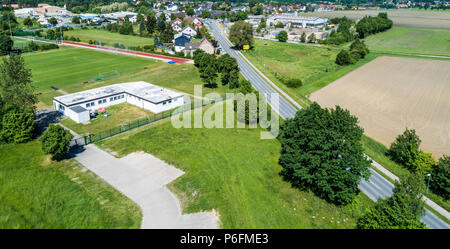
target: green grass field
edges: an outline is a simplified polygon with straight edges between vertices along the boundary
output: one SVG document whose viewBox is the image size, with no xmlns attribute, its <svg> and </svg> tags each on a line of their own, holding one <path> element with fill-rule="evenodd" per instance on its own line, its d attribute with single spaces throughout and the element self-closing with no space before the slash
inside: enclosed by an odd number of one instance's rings
<svg viewBox="0 0 450 249">
<path fill-rule="evenodd" d="M 149 118 L 155 115 L 151 112 L 130 104 L 126 103 L 116 105 L 105 108 L 110 116 L 106 117 L 100 113 L 95 119 L 90 120 L 90 124 L 77 123 L 69 118 L 59 121 L 64 125 L 74 131 L 80 135 L 85 135 L 89 133 L 96 134 L 109 128 L 113 128 L 118 127 L 122 124 L 130 120 L 133 120 L 142 117 L 148 116 Z"/>
<path fill-rule="evenodd" d="M 183 170 L 185 174 L 170 184 L 170 188 L 177 194 L 181 201 L 184 211 L 188 213 L 214 209 L 218 210 L 223 228 L 354 228 L 356 220 L 373 203 L 365 196 L 360 194 L 353 204 L 345 207 L 337 207 L 328 203 L 309 192 L 299 191 L 283 180 L 279 174 L 281 168 L 278 163 L 280 147 L 278 140 L 260 140 L 260 129 L 208 129 L 204 128 L 200 129 L 174 128 L 169 120 L 151 126 L 151 128 L 145 127 L 99 142 L 99 146 L 109 151 L 114 151 L 123 156 L 134 151 L 145 151 Z"/>
<path fill-rule="evenodd" d="M 367 37 L 365 41 L 371 51 L 386 53 L 403 53 L 420 54 L 433 55 L 450 56 L 450 29 L 423 28 L 411 27 L 394 26 L 390 30 Z"/>
<path fill-rule="evenodd" d="M 76 30 L 65 31 L 63 36 L 73 36 L 79 38 L 83 42 L 88 44 L 89 40 L 95 41 L 95 40 L 103 42 L 108 46 L 112 46 L 116 43 L 125 45 L 126 47 L 135 46 L 153 45 L 154 43 L 153 38 L 141 37 L 140 36 L 124 35 L 118 33 L 110 32 L 106 30 L 98 29 L 74 29 Z"/>
<path fill-rule="evenodd" d="M 62 94 L 50 88 L 50 86 L 56 87 L 66 92 L 71 93 L 112 84 L 135 81 L 144 81 L 189 94 L 194 94 L 194 85 L 198 84 L 203 85 L 197 68 L 190 64 L 170 64 L 155 60 L 132 56 L 120 55 L 80 48 L 66 47 L 61 47 L 60 49 L 34 53 L 25 54 L 23 55 L 28 68 L 32 69 L 33 79 L 40 93 L 39 98 L 41 102 L 38 107 L 43 107 L 52 105 L 52 98 Z M 103 81 L 92 82 L 92 78 L 96 77 L 100 73 L 110 72 L 116 69 L 120 74 L 120 76 L 107 79 Z M 229 91 L 228 87 L 224 87 L 219 83 L 216 89 L 203 88 L 203 93 L 205 94 L 213 92 L 222 93 Z"/>
<path fill-rule="evenodd" d="M 57 162 L 51 161 L 49 157 L 42 153 L 39 142 L 33 141 L 28 143 L 15 145 L 0 145 L 0 156 L 2 160 L 0 167 L 0 228 L 46 228 L 139 228 L 142 217 L 139 207 L 134 203 L 94 174 L 83 167 L 73 159 Z"/>
<path fill-rule="evenodd" d="M 310 102 L 306 97 L 311 93 L 327 85 L 340 77 L 377 57 L 372 54 L 352 65 L 342 67 L 335 64 L 335 58 L 339 50 L 316 46 L 300 44 L 283 43 L 274 41 L 255 39 L 255 48 L 251 51 L 244 54 L 257 68 L 302 105 L 306 105 Z M 278 74 L 290 78 L 297 78 L 302 80 L 303 86 L 296 88 L 290 88 L 284 85 L 276 76 Z"/>
</svg>

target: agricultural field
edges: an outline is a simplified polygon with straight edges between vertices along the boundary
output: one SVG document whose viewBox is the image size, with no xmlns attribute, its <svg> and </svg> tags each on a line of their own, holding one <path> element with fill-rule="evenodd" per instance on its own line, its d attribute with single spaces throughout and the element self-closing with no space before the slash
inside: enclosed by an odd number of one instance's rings
<svg viewBox="0 0 450 249">
<path fill-rule="evenodd" d="M 399 53 L 420 54 L 433 55 L 450 56 L 450 29 L 424 28 L 393 26 L 390 30 L 370 36 L 365 39 L 365 43 L 372 52 L 389 53 Z"/>
<path fill-rule="evenodd" d="M 374 204 L 365 195 L 360 194 L 354 202 L 344 207 L 338 207 L 317 197 L 313 193 L 296 189 L 282 179 L 279 173 L 281 168 L 278 162 L 280 147 L 278 140 L 260 140 L 261 129 L 235 128 L 224 129 L 210 128 L 193 129 L 185 128 L 177 129 L 172 126 L 170 119 L 149 127 L 143 127 L 97 143 L 100 147 L 121 157 L 135 151 L 143 151 L 149 153 L 186 172 L 185 174 L 170 184 L 170 189 L 179 197 L 184 212 L 189 213 L 214 209 L 218 210 L 222 228 L 354 228 L 357 218 L 365 212 L 366 208 Z"/>
<path fill-rule="evenodd" d="M 350 112 L 358 117 L 366 135 L 387 146 L 394 140 L 396 136 L 404 131 L 405 127 L 416 130 L 422 140 L 421 149 L 432 153 L 437 158 L 450 151 L 450 142 L 450 94 L 450 60 L 434 60 L 411 58 L 380 57 L 375 60 L 346 75 L 311 95 L 310 99 L 325 107 L 333 107 L 337 105 L 350 110 Z"/>
<path fill-rule="evenodd" d="M 428 28 L 448 28 L 450 21 L 450 11 L 436 10 L 426 10 L 428 11 L 420 10 L 383 10 L 379 11 L 373 10 L 366 10 L 358 11 L 350 10 L 348 11 L 331 11 L 317 12 L 301 13 L 301 15 L 310 16 L 315 16 L 331 18 L 337 17 L 341 17 L 345 16 L 349 18 L 354 20 L 359 19 L 367 15 L 372 16 L 378 15 L 379 12 L 387 12 L 389 18 L 393 20 L 394 25 L 403 26 L 419 27 Z"/>
<path fill-rule="evenodd" d="M 89 40 L 102 42 L 105 43 L 105 46 L 114 46 L 115 43 L 122 44 L 128 47 L 132 47 L 150 45 L 154 44 L 153 38 L 139 37 L 141 36 L 123 35 L 118 33 L 110 32 L 106 30 L 98 29 L 73 29 L 75 30 L 65 31 L 63 36 L 71 36 L 79 38 L 81 42 L 88 43 Z"/>
<path fill-rule="evenodd" d="M 0 145 L 0 156 L 2 160 L 0 167 L 0 228 L 31 228 L 35 229 L 94 228 L 140 228 L 142 216 L 138 206 L 97 176 L 72 159 L 68 159 L 57 162 L 53 161 L 41 151 L 40 144 L 37 140 L 23 144 Z"/>
<path fill-rule="evenodd" d="M 111 115 L 107 117 L 101 114 L 98 115 L 95 119 L 91 119 L 89 124 L 76 123 L 76 122 L 69 118 L 59 121 L 64 125 L 74 131 L 80 135 L 93 134 L 97 134 L 98 132 L 105 131 L 111 128 L 115 128 L 120 126 L 131 120 L 139 118 L 149 117 L 150 118 L 154 116 L 155 114 L 151 112 L 130 104 L 126 103 L 120 103 L 122 104 L 115 105 L 105 108 L 107 113 Z"/>
<path fill-rule="evenodd" d="M 66 47 L 62 46 L 60 49 L 34 53 L 28 53 L 23 55 L 27 67 L 32 70 L 33 80 L 36 83 L 37 89 L 40 93 L 39 98 L 40 102 L 38 107 L 41 108 L 52 105 L 52 98 L 63 94 L 50 88 L 52 86 L 69 93 L 71 93 L 112 84 L 135 81 L 144 81 L 164 87 L 189 94 L 194 94 L 194 85 L 198 84 L 203 85 L 197 69 L 191 64 L 172 64 L 150 59 L 97 51 L 89 49 Z M 213 92 L 223 93 L 229 90 L 219 83 L 216 89 L 203 88 L 203 94 Z M 103 80 L 98 80 L 100 74 L 112 76 Z"/>
<path fill-rule="evenodd" d="M 256 67 L 287 93 L 302 104 L 308 104 L 307 97 L 310 93 L 323 87 L 345 74 L 375 58 L 376 56 L 372 54 L 352 65 L 342 67 L 335 63 L 335 57 L 340 50 L 318 46 L 299 44 L 283 43 L 274 41 L 255 39 L 255 48 L 244 54 Z M 302 87 L 294 88 L 290 88 L 285 85 L 279 80 L 280 76 L 284 77 L 301 79 L 303 83 Z"/>
</svg>

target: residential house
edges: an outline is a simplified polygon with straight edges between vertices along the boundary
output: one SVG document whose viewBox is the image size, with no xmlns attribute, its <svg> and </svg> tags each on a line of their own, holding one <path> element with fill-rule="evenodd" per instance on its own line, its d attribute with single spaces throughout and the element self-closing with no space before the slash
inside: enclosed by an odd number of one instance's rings
<svg viewBox="0 0 450 249">
<path fill-rule="evenodd" d="M 185 48 L 186 43 L 189 43 L 191 39 L 191 36 L 188 34 L 183 33 L 175 35 L 174 40 L 175 52 L 179 52 L 184 50 Z"/>
<path fill-rule="evenodd" d="M 207 53 L 210 54 L 214 54 L 215 52 L 215 48 L 213 44 L 208 39 L 204 38 L 199 42 L 190 43 L 186 43 L 185 46 L 184 51 L 185 55 L 189 54 L 192 56 L 193 56 L 193 52 L 198 49 L 202 50 Z"/>
<path fill-rule="evenodd" d="M 191 36 L 192 37 L 196 35 L 197 35 L 197 33 L 192 27 L 188 26 L 186 27 L 182 30 L 183 35 L 184 34 L 187 34 Z"/>
</svg>

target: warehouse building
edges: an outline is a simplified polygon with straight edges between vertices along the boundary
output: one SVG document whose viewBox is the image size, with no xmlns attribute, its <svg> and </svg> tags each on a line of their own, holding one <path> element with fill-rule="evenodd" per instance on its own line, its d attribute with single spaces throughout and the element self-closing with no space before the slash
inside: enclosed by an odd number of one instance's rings
<svg viewBox="0 0 450 249">
<path fill-rule="evenodd" d="M 53 99 L 54 108 L 66 116 L 78 123 L 82 123 L 90 120 L 91 114 L 100 108 L 118 104 L 126 102 L 150 111 L 154 113 L 158 113 L 175 108 L 184 104 L 184 95 L 146 82 L 141 81 L 139 82 L 121 83 L 93 89 L 66 95 L 55 97 Z"/>
</svg>

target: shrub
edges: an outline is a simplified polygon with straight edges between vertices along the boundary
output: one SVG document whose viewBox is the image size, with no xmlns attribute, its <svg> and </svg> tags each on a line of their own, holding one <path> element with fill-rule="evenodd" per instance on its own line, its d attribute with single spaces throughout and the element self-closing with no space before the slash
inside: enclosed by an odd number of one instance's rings
<svg viewBox="0 0 450 249">
<path fill-rule="evenodd" d="M 45 131 L 40 139 L 42 149 L 44 153 L 52 155 L 52 159 L 56 159 L 57 160 L 61 159 L 66 155 L 70 148 L 69 143 L 72 138 L 73 140 L 73 135 L 67 130 L 58 125 L 50 124 L 49 128 Z"/>
<path fill-rule="evenodd" d="M 17 108 L 13 108 L 3 116 L 2 123 L 2 128 L 0 136 L 2 141 L 9 143 L 21 143 L 29 141 L 33 138 L 33 136 L 35 129 L 34 115 L 32 111 L 25 110 Z"/>
<path fill-rule="evenodd" d="M 336 58 L 335 63 L 339 65 L 345 65 L 352 64 L 354 63 L 354 59 L 352 58 L 350 54 L 347 50 L 343 49 L 338 54 Z"/>
<path fill-rule="evenodd" d="M 296 88 L 302 86 L 302 81 L 299 79 L 291 78 L 293 79 L 289 79 L 284 82 L 284 84 L 288 87 L 292 88 Z"/>
</svg>

